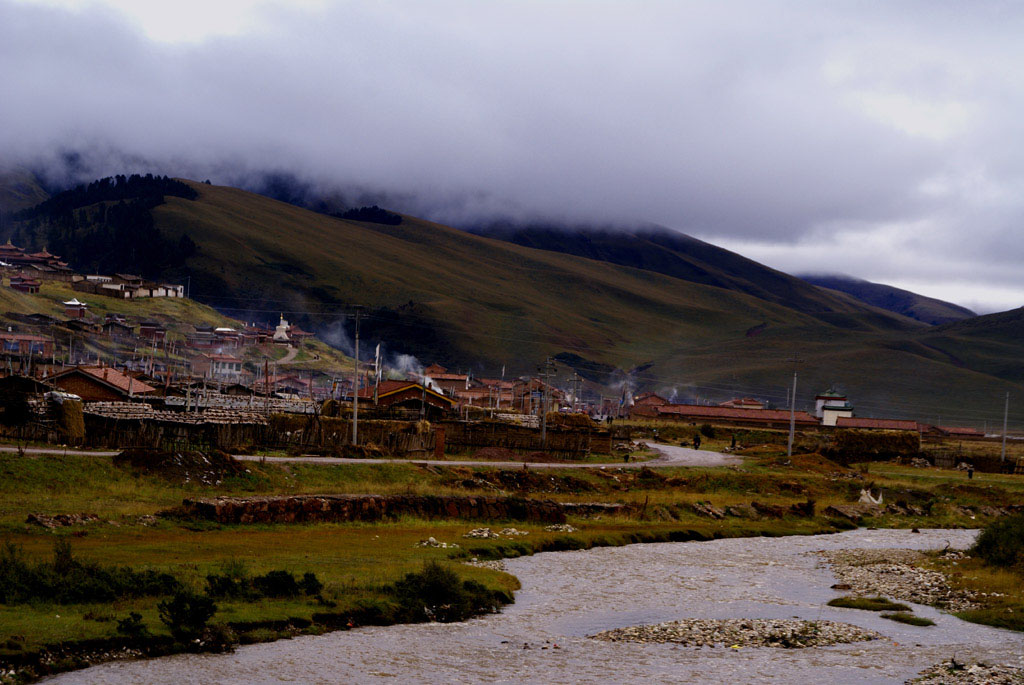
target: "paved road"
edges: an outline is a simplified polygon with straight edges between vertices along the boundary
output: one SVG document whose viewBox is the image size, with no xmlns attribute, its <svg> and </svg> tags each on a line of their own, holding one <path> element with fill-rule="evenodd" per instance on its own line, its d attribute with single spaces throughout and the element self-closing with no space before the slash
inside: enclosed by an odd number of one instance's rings
<svg viewBox="0 0 1024 685">
<path fill-rule="evenodd" d="M 648 447 L 660 453 L 658 458 L 643 462 L 569 463 L 524 462 L 516 461 L 376 459 L 362 458 L 312 457 L 301 456 L 289 457 L 264 457 L 252 455 L 236 455 L 237 459 L 248 461 L 287 462 L 329 464 L 381 464 L 386 463 L 403 464 L 414 463 L 419 465 L 512 468 L 549 469 L 612 468 L 638 469 L 645 467 L 698 467 L 721 466 L 742 463 L 742 457 L 716 452 L 656 443 L 647 443 Z"/>
<path fill-rule="evenodd" d="M 648 442 L 647 447 L 660 453 L 656 459 L 641 462 L 571 463 L 556 463 L 530 462 L 526 463 L 527 468 L 547 469 L 611 468 L 674 467 L 706 467 L 742 464 L 742 457 L 706 450 L 696 450 L 685 447 Z M 236 459 L 247 461 L 265 461 L 269 463 L 305 463 L 341 465 L 348 464 L 364 465 L 371 464 L 406 464 L 411 463 L 436 466 L 460 466 L 508 468 L 523 468 L 524 462 L 512 461 L 456 460 L 419 460 L 322 457 L 308 456 L 266 457 L 259 455 L 235 455 Z M 117 455 L 118 451 L 94 451 L 56 448 L 25 448 L 25 454 L 32 456 L 72 454 L 77 455 L 108 456 Z M 0 452 L 18 452 L 18 447 L 0 446 Z"/>
<path fill-rule="evenodd" d="M 55 448 L 40 448 L 28 447 L 24 449 L 26 455 L 34 456 L 45 455 L 80 455 L 103 456 L 113 456 L 119 454 L 121 451 L 101 451 Z M 16 453 L 20 448 L 13 446 L 0 446 L 0 452 Z"/>
<path fill-rule="evenodd" d="M 299 349 L 289 344 L 287 347 L 287 352 L 285 356 L 279 360 L 273 363 L 281 365 L 291 364 L 299 352 Z"/>
</svg>

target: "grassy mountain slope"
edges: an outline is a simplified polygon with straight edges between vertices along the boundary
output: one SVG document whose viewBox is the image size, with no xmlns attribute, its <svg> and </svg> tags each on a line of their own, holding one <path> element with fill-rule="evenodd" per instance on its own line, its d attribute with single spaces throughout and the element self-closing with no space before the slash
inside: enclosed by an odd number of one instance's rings
<svg viewBox="0 0 1024 685">
<path fill-rule="evenodd" d="M 641 361 L 682 340 L 698 339 L 710 342 L 744 335 L 753 326 L 812 322 L 806 314 L 735 291 L 680 281 L 657 273 L 509 244 L 408 217 L 398 227 L 340 220 L 232 188 L 197 185 L 198 201 L 171 198 L 153 211 L 162 232 L 188 232 L 199 245 L 199 253 L 189 260 L 193 294 L 216 306 L 252 316 L 280 311 L 321 328 L 338 319 L 342 311 L 328 303 L 357 302 L 373 309 L 365 324 L 370 336 L 387 338 L 394 348 L 414 350 L 453 361 L 479 359 L 529 370 L 548 355 L 568 349 L 616 366 L 633 359 Z M 835 297 L 825 305 L 851 316 L 874 314 L 869 309 Z"/>
<path fill-rule="evenodd" d="M 936 328 L 864 303 L 850 295 L 816 287 L 700 241 L 653 232 L 631 238 L 638 251 L 616 255 L 609 237 L 592 240 L 601 247 L 585 256 L 527 246 L 468 233 L 407 216 L 396 226 L 338 219 L 234 188 L 192 183 L 198 198 L 171 197 L 151 210 L 158 230 L 170 241 L 187 232 L 199 247 L 184 265 L 162 275 L 181 282 L 190 277 L 192 296 L 240 319 L 270 321 L 280 313 L 328 336 L 344 316 L 346 302 L 367 306 L 362 329 L 365 350 L 381 339 L 389 350 L 458 366 L 474 365 L 478 373 L 531 372 L 549 355 L 570 355 L 604 369 L 635 369 L 636 386 L 658 389 L 699 385 L 702 396 L 720 398 L 757 391 L 782 403 L 795 355 L 802 359 L 799 397 L 807 400 L 834 382 L 849 392 L 861 415 L 942 416 L 942 407 L 959 408 L 959 422 L 980 422 L 991 397 L 1024 390 L 1014 365 L 1024 351 L 1019 321 L 1010 319 L 972 328 L 975 319 Z M 578 248 L 581 236 L 570 236 Z"/>
<path fill-rule="evenodd" d="M 9 213 L 35 205 L 47 199 L 49 195 L 43 188 L 33 173 L 20 169 L 6 169 L 0 168 L 0 214 Z"/>
<path fill-rule="evenodd" d="M 918 320 L 931 325 L 937 325 L 961 320 L 976 316 L 974 312 L 964 307 L 890 286 L 839 275 L 803 275 L 802 279 L 816 286 L 847 293 L 871 305 Z"/>
<path fill-rule="evenodd" d="M 635 229 L 613 229 L 571 228 L 536 225 L 518 226 L 506 224 L 498 224 L 475 229 L 475 233 L 529 247 L 575 255 L 655 272 L 690 282 L 710 285 L 746 293 L 761 299 L 814 315 L 831 312 L 863 311 L 862 303 L 851 306 L 848 298 L 823 293 L 800 279 L 770 268 L 740 255 L 681 233 L 658 227 Z"/>
</svg>

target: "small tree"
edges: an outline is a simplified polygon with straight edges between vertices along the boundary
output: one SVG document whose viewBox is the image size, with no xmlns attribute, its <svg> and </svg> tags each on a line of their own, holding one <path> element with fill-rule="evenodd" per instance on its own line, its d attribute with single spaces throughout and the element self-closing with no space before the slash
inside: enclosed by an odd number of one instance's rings
<svg viewBox="0 0 1024 685">
<path fill-rule="evenodd" d="M 180 641 L 184 641 L 196 638 L 201 634 L 216 611 L 216 605 L 210 597 L 193 593 L 188 591 L 179 591 L 170 599 L 159 603 L 158 608 L 160 619 L 169 629 L 173 637 Z"/>
</svg>

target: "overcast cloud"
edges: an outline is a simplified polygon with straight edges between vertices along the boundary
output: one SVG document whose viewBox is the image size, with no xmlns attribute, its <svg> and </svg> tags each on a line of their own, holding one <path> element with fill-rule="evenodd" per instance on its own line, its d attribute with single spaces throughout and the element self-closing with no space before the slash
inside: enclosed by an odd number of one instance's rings
<svg viewBox="0 0 1024 685">
<path fill-rule="evenodd" d="M 231 183 L 261 170 L 283 170 L 328 187 L 373 189 L 406 199 L 404 209 L 452 223 L 493 216 L 606 223 L 655 222 L 697 236 L 789 272 L 838 272 L 905 287 L 989 312 L 1024 305 L 1024 243 L 1016 231 L 1024 212 L 1024 10 L 1018 3 L 866 2 L 419 2 L 274 2 L 174 3 L 155 11 L 142 2 L 0 1 L 0 156 L 26 164 L 71 150 L 83 152 L 87 175 L 150 169 Z"/>
</svg>

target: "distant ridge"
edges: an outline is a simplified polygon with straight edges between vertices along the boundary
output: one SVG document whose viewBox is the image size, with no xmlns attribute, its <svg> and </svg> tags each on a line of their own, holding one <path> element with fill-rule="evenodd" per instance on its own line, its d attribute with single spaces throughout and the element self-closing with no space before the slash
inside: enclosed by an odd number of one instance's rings
<svg viewBox="0 0 1024 685">
<path fill-rule="evenodd" d="M 816 286 L 847 293 L 871 305 L 933 325 L 939 325 L 974 317 L 976 313 L 964 307 L 890 286 L 842 275 L 801 275 L 802 279 Z"/>
<path fill-rule="evenodd" d="M 408 354 L 447 365 L 471 366 L 475 374 L 529 374 L 548 356 L 558 358 L 560 374 L 574 368 L 591 379 L 611 385 L 722 399 L 753 394 L 782 403 L 793 372 L 790 358 L 800 358 L 800 401 L 837 383 L 853 400 L 861 416 L 928 419 L 933 413 L 951 421 L 950 407 L 958 407 L 961 422 L 998 415 L 1006 390 L 1024 395 L 1020 358 L 1024 355 L 1024 321 L 1017 315 L 969 318 L 937 327 L 875 306 L 840 291 L 821 288 L 705 242 L 655 226 L 620 232 L 536 228 L 513 232 L 514 241 L 489 238 L 403 214 L 398 224 L 338 218 L 234 188 L 187 181 L 196 199 L 172 196 L 146 208 L 154 231 L 171 246 L 193 238 L 196 249 L 158 275 L 174 283 L 189 279 L 193 297 L 241 320 L 270 321 L 281 315 L 344 346 L 343 322 L 347 302 L 365 305 L 361 336 L 368 349 L 381 340 L 389 354 Z M 39 222 L 9 218 L 0 240 L 18 232 L 27 246 L 39 249 L 61 236 L 67 248 L 87 246 L 101 232 L 104 201 L 54 217 L 39 216 Z"/>
<path fill-rule="evenodd" d="M 677 231 L 653 225 L 636 228 L 610 228 L 579 226 L 564 227 L 555 225 L 497 223 L 468 229 L 472 233 L 494 238 L 527 247 L 573 255 L 654 272 L 693 283 L 714 286 L 744 293 L 812 315 L 848 310 L 847 306 L 840 304 L 834 296 L 822 297 L 823 293 L 801 279 L 776 270 L 735 253 Z"/>
</svg>

